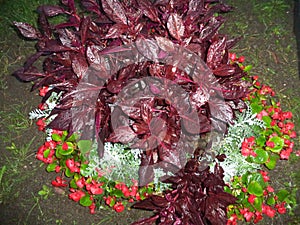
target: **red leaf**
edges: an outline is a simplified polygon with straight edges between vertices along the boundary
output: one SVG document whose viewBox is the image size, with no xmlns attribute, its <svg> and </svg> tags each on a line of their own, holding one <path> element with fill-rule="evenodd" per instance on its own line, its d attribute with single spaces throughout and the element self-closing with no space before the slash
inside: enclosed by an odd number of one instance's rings
<svg viewBox="0 0 300 225">
<path fill-rule="evenodd" d="M 207 57 L 207 65 L 208 65 L 210 69 L 214 69 L 219 65 L 220 65 L 224 56 L 226 52 L 226 38 L 224 37 L 220 39 L 213 42 L 209 48 L 208 50 Z"/>
<path fill-rule="evenodd" d="M 107 141 L 116 143 L 114 142 L 128 143 L 132 141 L 135 137 L 136 135 L 133 131 L 129 126 L 123 126 L 115 129 L 113 133 L 108 137 Z"/>
<path fill-rule="evenodd" d="M 88 70 L 88 65 L 86 61 L 85 57 L 77 55 L 73 55 L 72 60 L 72 68 L 74 72 L 77 76 L 77 77 L 81 79 L 85 75 Z"/>
<path fill-rule="evenodd" d="M 101 14 L 99 10 L 100 7 L 96 0 L 81 0 L 81 3 L 86 9 L 99 15 Z"/>
<path fill-rule="evenodd" d="M 168 30 L 173 37 L 178 40 L 181 40 L 182 36 L 183 37 L 185 29 L 182 19 L 178 14 L 174 13 L 171 13 L 169 17 L 167 22 L 167 26 Z"/>
<path fill-rule="evenodd" d="M 213 73 L 217 76 L 223 76 L 221 77 L 233 75 L 236 71 L 234 66 L 226 64 L 224 64 L 220 66 L 213 70 Z"/>
<path fill-rule="evenodd" d="M 115 0 L 101 0 L 103 9 L 109 18 L 113 21 L 117 23 L 127 24 L 127 20 L 126 13 L 124 8 L 119 1 Z"/>
<path fill-rule="evenodd" d="M 38 9 L 38 10 L 42 10 L 45 14 L 46 16 L 51 17 L 61 14 L 65 13 L 65 11 L 62 7 L 58 6 L 42 5 L 44 6 L 40 6 Z"/>
<path fill-rule="evenodd" d="M 109 29 L 107 34 L 106 34 L 105 38 L 119 38 L 124 32 L 128 30 L 128 26 L 124 24 L 116 23 L 118 24 L 115 24 Z"/>
<path fill-rule="evenodd" d="M 18 29 L 23 36 L 30 39 L 35 40 L 39 38 L 40 37 L 40 33 L 33 27 L 27 23 L 21 22 L 13 22 L 13 23 Z"/>
<path fill-rule="evenodd" d="M 143 14 L 149 18 L 154 22 L 160 22 L 158 15 L 158 13 L 157 8 L 152 5 L 151 2 L 152 1 L 144 0 L 139 0 L 138 3 L 140 7 L 140 9 L 143 13 Z"/>
</svg>

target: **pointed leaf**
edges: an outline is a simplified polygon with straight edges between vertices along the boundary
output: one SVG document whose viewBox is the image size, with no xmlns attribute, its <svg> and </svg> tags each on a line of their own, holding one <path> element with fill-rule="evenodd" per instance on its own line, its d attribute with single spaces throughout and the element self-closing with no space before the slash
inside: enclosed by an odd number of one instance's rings
<svg viewBox="0 0 300 225">
<path fill-rule="evenodd" d="M 30 24 L 22 22 L 13 22 L 13 23 L 18 29 L 23 36 L 30 39 L 34 40 L 39 38 L 40 37 L 40 33 L 33 27 Z"/>
<path fill-rule="evenodd" d="M 117 23 L 127 24 L 127 21 L 126 12 L 122 4 L 117 0 L 102 0 L 102 7 L 105 12 L 109 18 L 113 21 Z"/>
<path fill-rule="evenodd" d="M 168 30 L 173 37 L 178 40 L 182 40 L 180 39 L 184 36 L 185 28 L 182 19 L 179 15 L 175 13 L 171 13 L 169 17 L 167 22 L 167 26 Z"/>
</svg>

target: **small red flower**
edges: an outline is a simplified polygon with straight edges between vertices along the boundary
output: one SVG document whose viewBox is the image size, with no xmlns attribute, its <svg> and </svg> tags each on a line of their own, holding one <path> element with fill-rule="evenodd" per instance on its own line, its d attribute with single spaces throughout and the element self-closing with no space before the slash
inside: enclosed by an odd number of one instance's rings
<svg viewBox="0 0 300 225">
<path fill-rule="evenodd" d="M 73 172 L 79 173 L 80 172 L 80 168 L 78 168 L 75 164 L 75 163 L 74 159 L 67 159 L 66 161 L 66 165 L 70 170 L 73 174 Z"/>
<path fill-rule="evenodd" d="M 267 189 L 267 191 L 271 193 L 275 191 L 274 190 L 271 186 L 268 186 Z"/>
<path fill-rule="evenodd" d="M 124 211 L 125 208 L 123 204 L 121 203 L 123 202 L 117 202 L 113 207 L 114 210 L 119 213 L 123 211 Z"/>
<path fill-rule="evenodd" d="M 244 216 L 245 220 L 248 222 L 250 222 L 252 218 L 254 215 L 254 213 L 249 211 L 245 213 Z"/>
<path fill-rule="evenodd" d="M 47 86 L 45 86 L 39 89 L 39 95 L 43 97 L 45 96 L 49 89 Z"/>
<path fill-rule="evenodd" d="M 96 203 L 95 205 L 94 201 L 89 207 L 90 210 L 90 214 L 95 214 Z"/>
<path fill-rule="evenodd" d="M 81 198 L 85 196 L 85 193 L 83 191 L 79 190 L 75 190 L 74 192 L 69 194 L 69 198 L 76 202 L 78 202 Z"/>
<path fill-rule="evenodd" d="M 82 178 L 81 178 L 78 180 L 76 182 L 77 187 L 82 188 L 85 186 L 85 180 L 83 176 Z"/>
<path fill-rule="evenodd" d="M 248 202 L 252 204 L 253 204 L 256 198 L 256 196 L 252 194 L 250 194 L 248 198 Z"/>
<path fill-rule="evenodd" d="M 239 62 L 242 63 L 245 61 L 245 56 L 240 56 L 238 59 Z"/>
<path fill-rule="evenodd" d="M 66 151 L 66 149 L 67 151 L 69 147 L 67 143 L 65 141 L 62 145 L 62 149 Z"/>
<path fill-rule="evenodd" d="M 66 187 L 67 186 L 66 181 L 61 178 L 61 177 L 57 176 L 55 179 L 55 180 L 52 181 L 51 184 L 56 187 Z"/>
</svg>

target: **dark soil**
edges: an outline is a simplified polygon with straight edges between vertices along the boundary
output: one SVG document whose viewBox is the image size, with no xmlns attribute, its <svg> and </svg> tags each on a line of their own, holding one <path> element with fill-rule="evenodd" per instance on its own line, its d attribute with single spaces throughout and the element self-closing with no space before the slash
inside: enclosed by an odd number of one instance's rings
<svg viewBox="0 0 300 225">
<path fill-rule="evenodd" d="M 14 179 L 21 179 L 15 185 L 12 193 L 5 193 L 6 190 L 1 190 L 5 200 L 0 204 L 0 225 L 7 225 L 24 224 L 28 225 L 61 224 L 67 225 L 76 224 L 90 225 L 95 224 L 118 225 L 127 225 L 146 215 L 143 211 L 129 210 L 119 214 L 108 211 L 99 211 L 94 215 L 89 215 L 89 210 L 80 206 L 67 198 L 68 191 L 52 188 L 50 182 L 57 175 L 47 173 L 44 168 L 35 158 L 35 153 L 39 145 L 43 143 L 43 134 L 39 133 L 34 124 L 19 134 L 7 128 L 7 124 L 0 123 L 1 137 L 11 135 L 10 140 L 0 139 L 0 168 L 6 164 L 6 157 L 13 159 L 13 154 L 4 148 L 13 142 L 18 146 L 23 146 L 35 137 L 27 158 L 20 164 L 20 168 L 16 168 L 20 174 Z M 287 1 L 290 7 L 284 17 L 275 22 L 282 25 L 285 32 L 281 35 L 269 34 L 265 26 L 258 18 L 252 3 L 245 0 L 229 1 L 237 7 L 235 11 L 227 15 L 228 21 L 222 32 L 234 36 L 244 36 L 234 51 L 246 56 L 246 62 L 253 65 L 252 74 L 257 74 L 263 79 L 265 83 L 270 84 L 277 93 L 285 109 L 293 111 L 298 133 L 300 135 L 300 88 L 296 45 L 296 41 L 293 31 L 293 1 Z M 1 47 L 1 58 L 0 67 L 8 66 L 8 70 L 2 70 L 1 78 L 5 76 L 4 80 L 7 84 L 7 88 L 0 90 L 1 103 L 0 110 L 8 113 L 12 110 L 11 106 L 15 104 L 22 105 L 22 111 L 26 114 L 37 106 L 40 100 L 36 93 L 30 93 L 31 84 L 23 84 L 10 75 L 12 71 L 21 66 L 27 54 L 34 52 L 33 43 L 25 43 L 9 28 L 10 33 L 0 33 Z M 295 180 L 295 174 L 300 173 L 300 161 L 295 160 L 291 162 L 283 162 L 270 174 L 276 188 L 281 188 L 288 183 L 292 186 L 300 186 L 299 176 Z M 273 220 L 267 220 L 262 224 L 299 224 L 300 210 L 298 206 L 294 215 L 277 217 Z M 44 184 L 51 187 L 51 193 L 47 199 L 43 199 L 38 194 Z M 299 148 L 299 139 L 297 139 L 295 149 Z M 5 174 L 2 180 L 9 179 L 9 175 Z M 247 26 L 244 30 L 241 23 L 246 24 Z M 299 191 L 297 197 L 300 203 Z"/>
</svg>

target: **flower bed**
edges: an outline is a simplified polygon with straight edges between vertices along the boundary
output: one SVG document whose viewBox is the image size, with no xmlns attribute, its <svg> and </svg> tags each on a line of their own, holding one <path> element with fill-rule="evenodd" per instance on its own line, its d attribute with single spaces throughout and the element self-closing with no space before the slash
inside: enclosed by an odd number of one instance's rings
<svg viewBox="0 0 300 225">
<path fill-rule="evenodd" d="M 292 208 L 295 203 L 287 190 L 274 190 L 267 171 L 274 169 L 278 160 L 288 160 L 294 145 L 292 138 L 296 137 L 291 113 L 282 110 L 273 90 L 268 86 L 260 84 L 256 76 L 250 77 L 248 73 L 252 66 L 244 66 L 245 57 L 228 52 L 239 39 L 229 39 L 217 31 L 224 21 L 221 14 L 232 9 L 225 4 L 196 1 L 150 2 L 145 0 L 137 2 L 104 0 L 100 3 L 94 0 L 81 0 L 85 11 L 79 12 L 73 0 L 63 0 L 61 6 L 39 6 L 39 31 L 27 23 L 15 22 L 16 27 L 25 38 L 37 40 L 37 52 L 27 60 L 23 67 L 13 74 L 24 82 L 34 81 L 33 90 L 39 89 L 42 102 L 37 109 L 30 113 L 30 119 L 37 119 L 38 129 L 47 133 L 47 140 L 38 150 L 37 158 L 45 163 L 47 171 L 57 173 L 57 177 L 51 182 L 53 186 L 70 189 L 69 198 L 90 209 L 91 214 L 100 208 L 112 208 L 117 212 L 122 212 L 128 203 L 136 202 L 132 207 L 156 211 L 154 215 L 133 224 L 155 224 L 236 224 L 238 220 L 259 222 L 265 214 L 270 217 L 285 213 L 287 208 Z M 60 15 L 67 17 L 67 21 L 57 24 L 50 24 L 51 18 Z M 42 59 L 43 65 L 40 70 L 35 66 L 35 62 Z"/>
</svg>

